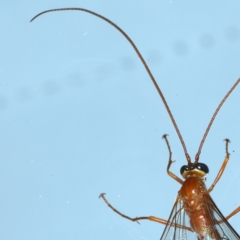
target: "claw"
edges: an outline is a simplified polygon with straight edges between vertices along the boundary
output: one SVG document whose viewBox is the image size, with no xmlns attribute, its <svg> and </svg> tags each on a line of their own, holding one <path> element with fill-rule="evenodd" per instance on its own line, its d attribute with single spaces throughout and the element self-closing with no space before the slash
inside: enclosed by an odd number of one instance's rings
<svg viewBox="0 0 240 240">
<path fill-rule="evenodd" d="M 103 198 L 105 194 L 106 196 L 106 193 L 101 193 L 99 196 L 99 198 Z"/>
<path fill-rule="evenodd" d="M 164 138 L 165 139 L 168 137 L 166 136 L 170 136 L 168 134 L 164 134 L 162 137 L 162 140 Z"/>
<path fill-rule="evenodd" d="M 226 154 L 228 158 L 230 155 L 230 153 L 228 151 L 228 146 L 230 142 L 230 140 L 226 138 L 226 139 L 223 140 L 226 141 Z"/>
</svg>

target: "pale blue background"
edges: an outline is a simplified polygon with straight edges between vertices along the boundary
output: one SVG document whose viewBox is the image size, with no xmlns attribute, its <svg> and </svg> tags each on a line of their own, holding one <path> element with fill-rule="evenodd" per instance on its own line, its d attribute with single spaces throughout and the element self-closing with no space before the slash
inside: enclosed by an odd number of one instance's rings
<svg viewBox="0 0 240 240">
<path fill-rule="evenodd" d="M 106 240 L 159 239 L 164 227 L 158 223 L 143 222 L 139 225 L 121 218 L 112 212 L 97 196 L 106 191 L 108 200 L 118 209 L 131 216 L 154 215 L 167 219 L 180 186 L 166 175 L 168 155 L 166 145 L 161 138 L 164 133 L 168 133 L 173 153 L 173 158 L 177 160 L 171 170 L 178 175 L 181 166 L 186 162 L 179 140 L 162 103 L 147 74 L 129 43 L 113 28 L 101 20 L 82 12 L 59 12 L 46 15 L 29 24 L 29 20 L 35 15 L 44 10 L 61 7 L 84 7 L 102 14 L 116 23 L 129 34 L 141 51 L 158 82 L 168 102 L 186 143 L 190 155 L 194 157 L 205 129 L 215 109 L 224 95 L 240 76 L 240 1 L 138 1 L 72 0 L 64 1 L 5 1 L 0 8 L 1 39 L 0 50 L 0 161 L 0 240 L 49 240 L 102 239 Z M 240 204 L 240 107 L 240 85 L 230 97 L 217 117 L 203 148 L 201 158 L 210 168 L 207 184 L 209 186 L 215 177 L 223 161 L 225 152 L 223 138 L 231 138 L 231 159 L 227 170 L 211 195 L 225 216 Z M 240 215 L 229 221 L 240 232 Z"/>
</svg>

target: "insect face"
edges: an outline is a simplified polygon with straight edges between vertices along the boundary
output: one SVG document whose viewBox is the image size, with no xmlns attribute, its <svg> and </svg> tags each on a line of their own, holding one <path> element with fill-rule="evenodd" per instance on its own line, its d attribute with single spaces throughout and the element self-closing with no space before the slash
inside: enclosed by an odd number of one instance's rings
<svg viewBox="0 0 240 240">
<path fill-rule="evenodd" d="M 187 165 L 185 165 L 181 167 L 180 172 L 184 179 L 188 178 L 189 176 L 196 175 L 202 177 L 200 178 L 204 178 L 209 172 L 208 166 L 206 164 L 202 163 L 190 163 Z"/>
</svg>

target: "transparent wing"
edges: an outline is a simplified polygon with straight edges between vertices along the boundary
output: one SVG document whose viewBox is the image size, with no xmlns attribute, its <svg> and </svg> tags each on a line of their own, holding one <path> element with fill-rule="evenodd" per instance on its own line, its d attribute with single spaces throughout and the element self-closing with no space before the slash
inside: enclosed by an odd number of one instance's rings
<svg viewBox="0 0 240 240">
<path fill-rule="evenodd" d="M 204 195 L 204 204 L 215 230 L 218 234 L 219 235 L 219 239 L 224 240 L 240 240 L 240 236 L 238 234 L 228 222 L 222 214 L 221 212 L 216 205 L 209 194 L 205 194 L 207 195 Z"/>
<path fill-rule="evenodd" d="M 189 222 L 189 218 L 186 213 L 183 207 L 183 202 L 177 198 L 175 202 L 166 226 L 160 240 L 196 240 L 198 239 L 196 234 L 191 228 Z"/>
<path fill-rule="evenodd" d="M 209 218 L 212 225 L 212 229 L 213 229 L 215 233 L 215 237 L 207 236 L 198 236 L 192 229 L 189 222 L 189 218 L 186 213 L 183 207 L 183 203 L 178 197 L 175 202 L 166 226 L 160 240 L 240 240 L 240 236 L 238 234 L 228 222 L 222 214 L 208 193 L 203 195 L 203 207 L 207 213 L 208 218 Z"/>
</svg>

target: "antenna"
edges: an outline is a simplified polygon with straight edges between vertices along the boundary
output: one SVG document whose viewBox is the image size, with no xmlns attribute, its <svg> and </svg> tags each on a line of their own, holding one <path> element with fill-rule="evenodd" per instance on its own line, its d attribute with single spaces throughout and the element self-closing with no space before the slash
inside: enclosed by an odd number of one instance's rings
<svg viewBox="0 0 240 240">
<path fill-rule="evenodd" d="M 218 106 L 213 115 L 210 121 L 204 134 L 202 139 L 197 153 L 195 157 L 195 163 L 197 163 L 199 159 L 201 152 L 201 150 L 208 134 L 210 129 L 212 125 L 214 120 L 215 120 L 216 116 L 224 103 L 232 92 L 236 87 L 239 83 L 240 81 L 240 77 L 230 89 L 224 97 Z"/>
<path fill-rule="evenodd" d="M 184 151 L 188 163 L 191 163 L 191 159 L 187 151 L 187 149 L 184 141 L 178 127 L 169 107 L 161 90 L 157 83 L 148 66 L 137 47 L 136 46 L 130 37 L 117 25 L 107 18 L 95 12 L 82 8 L 60 8 L 56 9 L 52 9 L 44 11 L 38 14 L 29 21 L 31 22 L 41 15 L 45 14 L 46 13 L 60 11 L 81 11 L 86 12 L 95 16 L 105 21 L 111 25 L 121 33 L 127 40 L 132 46 L 145 68 L 159 95 L 162 100 L 165 107 L 171 120 L 176 131 Z M 197 153 L 195 157 L 195 163 L 198 162 L 203 144 L 204 144 L 205 140 L 214 120 L 217 114 L 221 108 L 223 104 L 238 84 L 240 81 L 240 77 L 223 99 L 217 108 L 212 117 L 210 121 L 202 139 Z"/>
<path fill-rule="evenodd" d="M 41 15 L 45 14 L 46 13 L 58 11 L 71 11 L 73 10 L 86 12 L 100 18 L 108 23 L 118 30 L 128 41 L 132 46 L 140 59 L 152 81 L 155 87 L 159 94 L 160 98 L 161 98 L 166 109 L 177 133 L 183 148 L 186 157 L 188 162 L 190 163 L 191 161 L 190 157 L 187 151 L 186 146 L 173 116 L 168 105 L 162 92 L 155 79 L 150 70 L 148 66 L 137 47 L 136 46 L 129 36 L 118 26 L 110 20 L 107 18 L 99 14 L 89 10 L 82 8 L 61 8 L 57 9 L 52 9 L 44 11 L 38 14 L 29 21 L 31 22 Z"/>
</svg>

